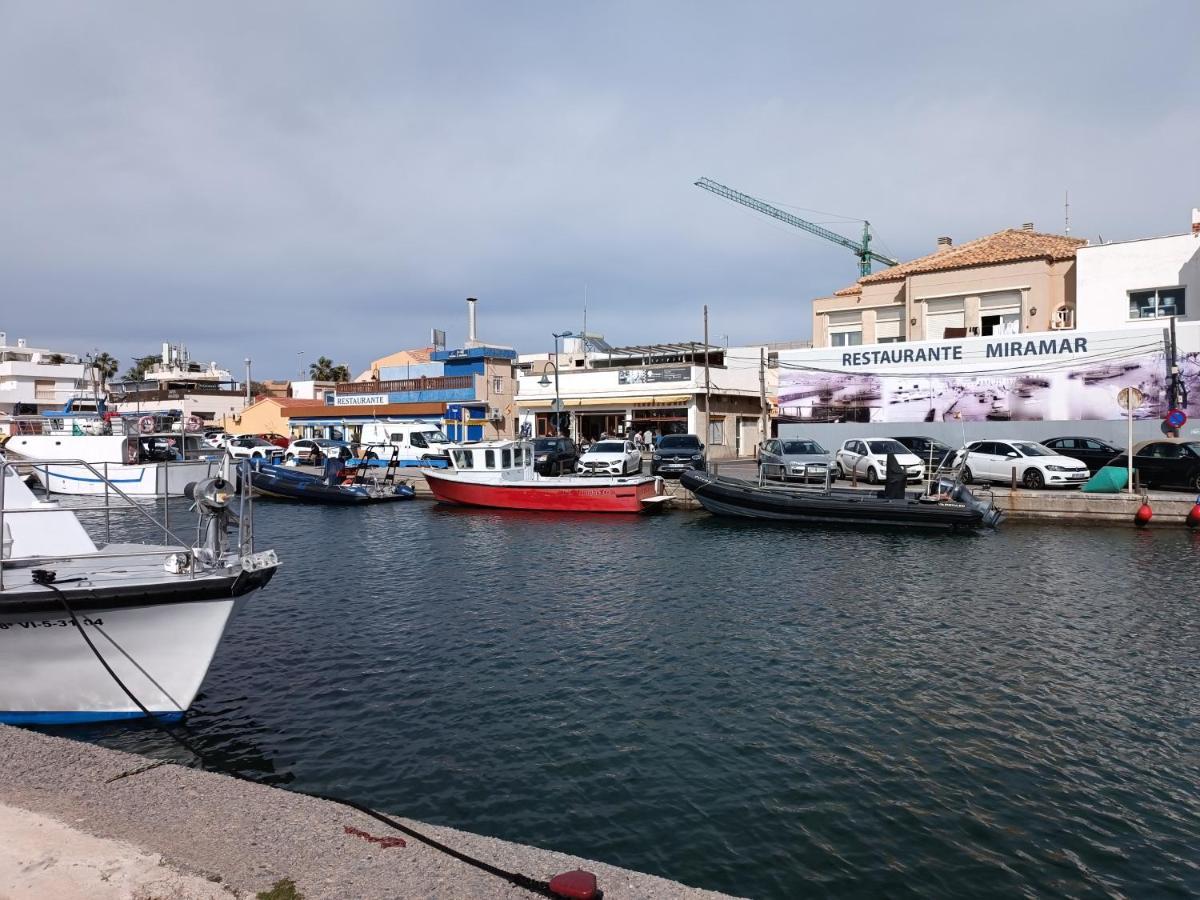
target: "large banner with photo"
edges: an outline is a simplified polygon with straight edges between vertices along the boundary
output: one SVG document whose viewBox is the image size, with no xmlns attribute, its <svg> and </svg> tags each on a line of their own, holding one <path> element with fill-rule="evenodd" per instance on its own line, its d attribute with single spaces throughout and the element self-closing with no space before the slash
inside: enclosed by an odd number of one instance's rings
<svg viewBox="0 0 1200 900">
<path fill-rule="evenodd" d="M 956 420 L 974 421 L 1107 420 L 1124 418 L 1115 400 L 1119 389 L 1130 386 L 1140 389 L 1147 399 L 1135 413 L 1136 418 L 1159 418 L 1167 413 L 1169 399 L 1165 329 L 1140 327 L 1122 331 L 1089 332 L 1073 331 L 789 351 L 779 353 L 778 407 L 781 415 L 805 418 L 815 422 L 864 421 L 891 423 Z M 1189 415 L 1200 415 L 1200 323 L 1180 324 L 1177 329 L 1178 364 L 1189 394 Z"/>
</svg>

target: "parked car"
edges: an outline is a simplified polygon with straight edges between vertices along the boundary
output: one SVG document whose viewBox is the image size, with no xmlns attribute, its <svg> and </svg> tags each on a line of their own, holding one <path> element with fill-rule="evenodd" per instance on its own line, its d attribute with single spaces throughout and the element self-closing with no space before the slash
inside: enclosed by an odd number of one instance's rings
<svg viewBox="0 0 1200 900">
<path fill-rule="evenodd" d="M 760 445 L 757 455 L 759 469 L 764 478 L 788 481 L 814 481 L 825 482 L 832 462 L 832 454 L 815 441 L 806 439 L 792 440 L 770 439 Z"/>
<path fill-rule="evenodd" d="M 920 459 L 927 469 L 935 471 L 944 463 L 948 463 L 955 455 L 954 448 L 935 439 L 923 436 L 901 436 L 894 438 Z"/>
<path fill-rule="evenodd" d="M 637 450 L 632 441 L 614 440 L 601 440 L 594 444 L 578 458 L 575 470 L 581 474 L 608 475 L 623 475 L 640 472 L 642 460 L 641 452 Z"/>
<path fill-rule="evenodd" d="M 225 441 L 229 437 L 224 431 L 218 430 L 207 430 L 201 436 L 201 441 L 205 447 L 216 449 L 222 447 Z"/>
<path fill-rule="evenodd" d="M 1060 437 L 1042 441 L 1043 445 L 1061 455 L 1073 458 L 1084 462 L 1093 474 L 1108 463 L 1114 456 L 1125 453 L 1125 449 L 1112 446 L 1095 438 L 1081 437 Z"/>
<path fill-rule="evenodd" d="M 984 440 L 970 442 L 956 453 L 954 466 L 962 466 L 961 477 L 964 483 L 981 482 L 1009 483 L 1015 467 L 1017 480 L 1027 488 L 1036 489 L 1047 487 L 1079 486 L 1091 477 L 1087 465 L 1079 460 L 1060 455 L 1039 443 L 1017 440 Z"/>
<path fill-rule="evenodd" d="M 897 461 L 906 470 L 906 480 L 910 482 L 920 482 L 925 474 L 924 463 L 903 445 L 894 439 L 888 438 L 847 439 L 835 455 L 835 475 L 845 478 L 855 475 L 866 480 L 870 484 L 877 484 L 885 480 L 888 454 L 894 455 Z"/>
<path fill-rule="evenodd" d="M 274 463 L 283 462 L 284 450 L 268 441 L 254 436 L 234 437 L 228 441 L 225 447 L 227 453 L 234 458 L 266 459 Z"/>
<path fill-rule="evenodd" d="M 675 434 L 661 436 L 653 450 L 650 469 L 652 475 L 664 475 L 673 474 L 677 476 L 688 469 L 705 469 L 705 446 L 695 434 Z"/>
<path fill-rule="evenodd" d="M 306 464 L 317 464 L 330 457 L 348 459 L 353 455 L 350 445 L 346 442 L 326 439 L 300 439 L 291 442 L 285 453 L 285 461 L 294 460 L 299 463 Z"/>
<path fill-rule="evenodd" d="M 560 475 L 573 471 L 579 458 L 579 453 L 573 440 L 563 437 L 544 437 L 533 440 L 534 469 L 538 473 L 545 476 Z"/>
<path fill-rule="evenodd" d="M 1134 469 L 1139 482 L 1146 487 L 1177 487 L 1200 492 L 1200 441 L 1160 440 L 1135 444 L 1133 460 Z M 1124 468 L 1127 464 L 1127 456 L 1123 453 L 1109 461 L 1108 465 Z"/>
<path fill-rule="evenodd" d="M 275 433 L 261 433 L 254 436 L 266 441 L 278 447 L 286 449 L 290 443 L 290 438 L 281 434 Z"/>
</svg>

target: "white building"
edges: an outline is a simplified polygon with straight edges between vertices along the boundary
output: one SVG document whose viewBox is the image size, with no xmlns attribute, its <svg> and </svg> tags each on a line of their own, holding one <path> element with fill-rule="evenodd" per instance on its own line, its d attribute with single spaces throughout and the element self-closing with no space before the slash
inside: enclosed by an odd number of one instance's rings
<svg viewBox="0 0 1200 900">
<path fill-rule="evenodd" d="M 230 372 L 218 366 L 216 362 L 200 363 L 191 359 L 186 347 L 164 343 L 160 360 L 152 365 L 139 381 L 121 380 L 113 381 L 109 387 L 109 406 L 124 414 L 177 411 L 185 417 L 196 416 L 206 423 L 217 423 L 238 413 L 248 405 L 244 384 L 235 380 Z"/>
<path fill-rule="evenodd" d="M 1194 209 L 1192 232 L 1162 237 L 1089 245 L 1077 250 L 1078 327 L 1082 329 L 1117 329 L 1153 325 L 1155 320 L 1175 316 L 1177 323 L 1200 321 L 1200 209 Z"/>
<path fill-rule="evenodd" d="M 86 364 L 78 355 L 46 349 L 29 347 L 25 339 L 19 337 L 14 345 L 9 345 L 5 332 L 0 332 L 0 433 L 10 434 L 11 416 L 34 415 L 62 408 L 70 398 L 81 393 L 91 393 L 91 387 Z"/>
<path fill-rule="evenodd" d="M 593 440 L 606 432 L 611 435 L 650 431 L 661 434 L 688 433 L 700 435 L 714 458 L 750 456 L 762 438 L 763 409 L 760 388 L 760 347 L 720 348 L 694 343 L 612 348 L 599 341 L 585 348 L 573 339 L 556 358 L 551 354 L 529 354 L 518 357 L 517 409 L 521 428 L 536 437 L 555 433 L 556 371 L 557 366 L 557 399 L 561 401 L 567 434 L 578 440 Z M 774 370 L 764 368 L 767 397 L 773 393 Z M 712 401 L 706 417 L 706 396 Z"/>
<path fill-rule="evenodd" d="M 885 341 L 781 352 L 777 402 L 781 436 L 809 436 L 831 447 L 850 437 L 926 435 L 958 446 L 965 439 L 1016 437 L 1040 440 L 1058 436 L 1093 436 L 1124 445 L 1125 424 L 1115 396 L 1123 386 L 1139 387 L 1147 399 L 1135 413 L 1135 436 L 1142 439 L 1161 435 L 1160 421 L 1172 404 L 1168 332 L 1172 319 L 1176 326 L 1178 377 L 1188 396 L 1173 398 L 1192 417 L 1181 432 L 1186 438 L 1200 435 L 1200 217 L 1195 211 L 1192 233 L 1151 239 L 1081 246 L 1076 251 L 1075 272 L 1065 273 L 1064 296 L 1074 297 L 1074 317 L 1053 318 L 1050 330 L 1023 329 L 1014 334 L 948 328 L 940 339 Z M 945 274 L 949 292 L 970 289 L 976 269 L 968 266 Z"/>
</svg>

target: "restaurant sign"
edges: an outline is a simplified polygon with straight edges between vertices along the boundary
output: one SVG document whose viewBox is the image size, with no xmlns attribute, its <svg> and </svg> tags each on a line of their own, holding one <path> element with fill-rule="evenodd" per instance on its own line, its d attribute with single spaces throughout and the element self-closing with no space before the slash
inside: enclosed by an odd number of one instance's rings
<svg viewBox="0 0 1200 900">
<path fill-rule="evenodd" d="M 339 394 L 335 396 L 334 406 L 364 406 L 385 405 L 389 402 L 387 394 Z"/>
</svg>

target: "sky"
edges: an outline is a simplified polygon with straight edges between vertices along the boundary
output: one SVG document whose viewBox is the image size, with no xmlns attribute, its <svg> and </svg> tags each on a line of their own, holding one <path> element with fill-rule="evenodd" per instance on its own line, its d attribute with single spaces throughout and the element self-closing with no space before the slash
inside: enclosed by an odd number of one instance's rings
<svg viewBox="0 0 1200 900">
<path fill-rule="evenodd" d="M 1194 1 L 969 3 L 563 2 L 71 2 L 0 2 L 0 329 L 33 345 L 81 353 L 105 350 L 127 363 L 171 340 L 238 372 L 251 356 L 256 378 L 288 377 L 321 354 L 361 371 L 376 356 L 428 344 L 430 327 L 445 329 L 452 347 L 465 339 L 465 297 L 479 297 L 480 338 L 527 352 L 546 351 L 558 333 L 586 326 L 615 345 L 700 340 L 707 303 L 712 343 L 804 340 L 811 334 L 811 301 L 855 281 L 858 261 L 850 251 L 693 187 L 703 175 L 855 237 L 869 218 L 880 250 L 902 260 L 932 252 L 939 234 L 965 240 L 1032 220 L 1039 230 L 1062 232 L 1068 190 L 1072 235 L 1113 241 L 1188 231 L 1192 206 L 1200 206 L 1200 5 Z"/>
</svg>

